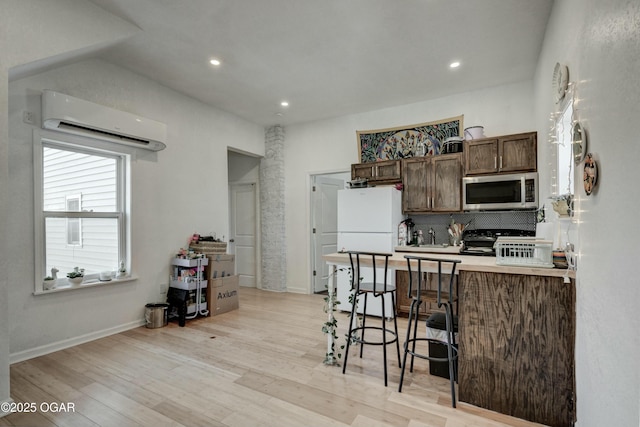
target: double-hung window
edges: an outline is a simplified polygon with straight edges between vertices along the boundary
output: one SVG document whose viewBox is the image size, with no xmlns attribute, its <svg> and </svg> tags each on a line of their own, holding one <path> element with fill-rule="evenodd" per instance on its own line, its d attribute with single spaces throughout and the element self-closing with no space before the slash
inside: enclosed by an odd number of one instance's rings
<svg viewBox="0 0 640 427">
<path fill-rule="evenodd" d="M 65 276 L 76 268 L 84 271 L 84 284 L 99 283 L 100 273 L 105 279 L 105 271 L 114 276 L 121 262 L 127 259 L 127 183 L 128 159 L 127 155 L 93 147 L 89 144 L 79 144 L 84 138 L 69 138 L 55 136 L 56 139 L 45 137 L 34 138 L 35 179 L 36 261 L 36 293 L 43 292 L 42 279 L 57 271 L 56 289 L 69 287 Z"/>
</svg>

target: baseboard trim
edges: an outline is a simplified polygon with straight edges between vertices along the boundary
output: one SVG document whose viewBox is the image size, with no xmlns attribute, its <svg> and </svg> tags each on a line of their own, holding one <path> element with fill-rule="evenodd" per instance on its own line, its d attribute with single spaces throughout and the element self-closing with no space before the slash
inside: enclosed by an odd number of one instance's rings
<svg viewBox="0 0 640 427">
<path fill-rule="evenodd" d="M 9 359 L 10 364 L 16 363 L 44 355 L 71 347 L 132 329 L 146 324 L 145 320 L 141 319 L 136 321 L 97 331 L 71 338 L 22 351 L 15 353 L 11 353 Z"/>
<path fill-rule="evenodd" d="M 307 288 L 303 288 L 293 287 L 288 286 L 286 290 L 286 292 L 292 293 L 303 294 L 309 294 L 309 290 Z"/>
</svg>

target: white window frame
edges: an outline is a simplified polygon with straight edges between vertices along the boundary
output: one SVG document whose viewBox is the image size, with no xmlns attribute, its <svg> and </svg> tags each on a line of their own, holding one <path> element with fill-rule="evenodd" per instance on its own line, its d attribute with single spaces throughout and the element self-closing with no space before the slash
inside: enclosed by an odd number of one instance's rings
<svg viewBox="0 0 640 427">
<path fill-rule="evenodd" d="M 122 150 L 111 143 L 81 136 L 65 134 L 39 129 L 33 131 L 34 177 L 35 257 L 35 295 L 61 291 L 67 291 L 113 283 L 125 282 L 136 279 L 130 274 L 131 264 L 129 255 L 131 246 L 130 237 L 130 186 L 129 182 L 131 161 L 135 154 L 129 150 Z M 57 285 L 63 285 L 52 290 L 44 290 L 43 277 L 51 275 L 46 269 L 46 259 L 45 222 L 47 218 L 115 218 L 118 222 L 118 249 L 119 259 L 123 261 L 128 274 L 108 282 L 100 282 L 98 273 L 85 275 L 82 286 L 74 287 L 65 287 L 67 280 L 64 272 L 59 272 Z M 114 212 L 102 212 L 82 211 L 78 212 L 62 211 L 44 211 L 43 184 L 43 146 L 117 158 L 117 201 L 118 209 Z"/>
</svg>

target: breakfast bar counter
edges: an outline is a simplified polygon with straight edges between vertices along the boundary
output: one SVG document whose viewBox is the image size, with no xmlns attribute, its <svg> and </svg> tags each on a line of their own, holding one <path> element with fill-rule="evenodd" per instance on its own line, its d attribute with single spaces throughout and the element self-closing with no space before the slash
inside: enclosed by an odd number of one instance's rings
<svg viewBox="0 0 640 427">
<path fill-rule="evenodd" d="M 457 269 L 459 281 L 458 302 L 459 330 L 458 393 L 460 401 L 491 410 L 553 427 L 569 427 L 575 423 L 575 271 L 553 268 L 506 266 L 496 265 L 496 257 L 429 253 L 411 254 L 433 258 L 462 260 Z M 389 260 L 389 268 L 396 270 L 397 281 L 407 274 L 407 261 L 404 257 L 405 253 L 396 252 Z M 338 266 L 349 265 L 349 256 L 345 253 L 336 253 L 323 256 L 328 265 Z M 437 263 L 426 263 L 428 272 L 436 271 Z"/>
<path fill-rule="evenodd" d="M 407 270 L 407 261 L 403 255 L 415 255 L 433 258 L 448 259 L 455 259 L 463 261 L 458 266 L 458 271 L 468 271 L 507 274 L 548 277 L 558 277 L 562 278 L 575 279 L 575 271 L 566 269 L 535 267 L 507 266 L 497 265 L 495 257 L 489 256 L 483 256 L 463 255 L 452 253 L 436 253 L 396 252 L 389 259 L 389 267 L 398 270 Z M 339 252 L 323 256 L 323 258 L 328 264 L 335 265 L 349 265 L 349 258 L 348 254 Z M 435 271 L 436 264 L 432 263 L 430 271 Z M 364 258 L 361 262 L 366 265 Z"/>
</svg>

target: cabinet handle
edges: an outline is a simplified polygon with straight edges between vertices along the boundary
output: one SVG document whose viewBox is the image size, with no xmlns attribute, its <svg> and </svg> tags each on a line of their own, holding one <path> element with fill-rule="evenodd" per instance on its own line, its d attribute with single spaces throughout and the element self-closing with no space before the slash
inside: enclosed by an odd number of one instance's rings
<svg viewBox="0 0 640 427">
<path fill-rule="evenodd" d="M 503 167 L 503 156 L 500 156 L 500 169 L 504 168 Z"/>
<path fill-rule="evenodd" d="M 431 200 L 431 208 L 433 209 L 435 206 L 434 201 L 434 197 L 432 197 Z"/>
<path fill-rule="evenodd" d="M 494 169 L 497 169 L 497 156 L 494 156 Z"/>
</svg>

